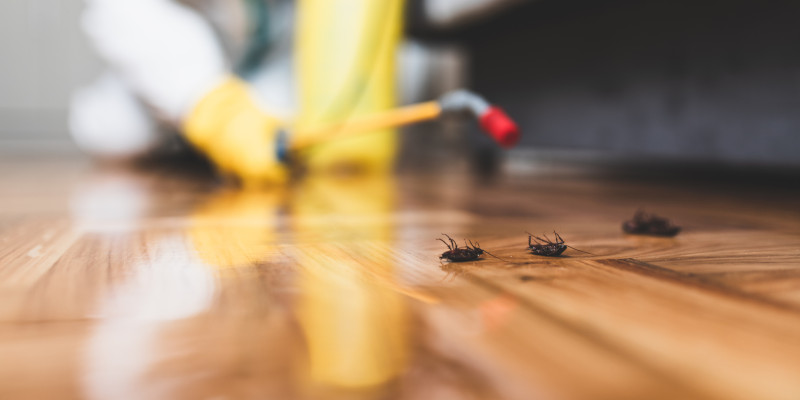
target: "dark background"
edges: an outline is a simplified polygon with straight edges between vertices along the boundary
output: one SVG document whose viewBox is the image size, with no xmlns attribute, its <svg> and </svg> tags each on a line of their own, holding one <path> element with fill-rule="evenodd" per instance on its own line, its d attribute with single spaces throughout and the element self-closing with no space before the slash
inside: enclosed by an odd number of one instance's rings
<svg viewBox="0 0 800 400">
<path fill-rule="evenodd" d="M 469 53 L 471 88 L 507 109 L 519 122 L 525 132 L 521 148 L 586 149 L 626 156 L 649 156 L 723 163 L 800 167 L 800 13 L 800 1 L 594 1 L 546 0 L 515 6 L 487 20 L 444 32 L 411 26 L 410 35 L 431 43 L 444 42 L 461 44 Z"/>
</svg>

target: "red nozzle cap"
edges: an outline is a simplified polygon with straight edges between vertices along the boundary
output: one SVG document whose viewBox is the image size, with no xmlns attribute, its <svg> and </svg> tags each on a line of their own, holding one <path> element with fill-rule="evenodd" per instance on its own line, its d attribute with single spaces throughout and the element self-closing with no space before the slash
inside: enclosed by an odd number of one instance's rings
<svg viewBox="0 0 800 400">
<path fill-rule="evenodd" d="M 512 148 L 519 141 L 520 135 L 519 130 L 515 122 L 507 116 L 503 110 L 492 105 L 480 118 L 480 124 L 484 131 L 504 148 Z"/>
</svg>

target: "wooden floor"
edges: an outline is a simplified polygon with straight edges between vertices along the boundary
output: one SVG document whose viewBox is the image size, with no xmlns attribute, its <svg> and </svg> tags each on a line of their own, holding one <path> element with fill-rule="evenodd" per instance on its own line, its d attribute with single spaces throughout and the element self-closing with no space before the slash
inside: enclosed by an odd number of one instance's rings
<svg viewBox="0 0 800 400">
<path fill-rule="evenodd" d="M 284 190 L 242 192 L 227 188 L 202 173 L 191 174 L 173 167 L 97 168 L 77 158 L 3 158 L 0 168 L 0 399 L 611 399 L 800 399 L 800 197 L 796 188 L 738 182 L 618 179 L 604 175 L 545 170 L 481 181 L 462 174 L 441 172 L 391 177 L 307 178 Z M 640 207 L 668 217 L 685 229 L 674 239 L 624 235 L 619 226 Z M 437 256 L 446 249 L 436 238 L 442 233 L 473 240 L 505 261 L 488 257 L 476 262 L 442 265 Z M 569 248 L 560 259 L 528 255 L 526 230 L 540 235 L 555 230 L 583 254 Z"/>
</svg>

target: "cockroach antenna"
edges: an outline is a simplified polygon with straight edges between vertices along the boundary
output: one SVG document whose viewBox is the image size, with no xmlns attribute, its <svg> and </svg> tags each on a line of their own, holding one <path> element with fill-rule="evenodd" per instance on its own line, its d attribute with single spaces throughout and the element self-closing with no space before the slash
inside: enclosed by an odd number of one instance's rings
<svg viewBox="0 0 800 400">
<path fill-rule="evenodd" d="M 568 247 L 574 250 L 587 254 L 594 256 L 596 256 L 595 254 L 585 251 L 581 250 L 565 244 L 564 243 L 563 239 L 561 239 L 560 235 L 557 234 L 556 231 L 553 231 L 553 232 L 562 243 L 563 244 Z"/>
<path fill-rule="evenodd" d="M 594 254 L 575 248 L 569 245 L 566 245 L 565 242 L 558 233 L 554 230 L 553 232 L 556 237 L 558 242 L 559 242 L 563 245 L 574 250 L 587 254 L 593 255 L 594 257 Z"/>
<path fill-rule="evenodd" d="M 481 248 L 480 247 L 479 242 L 476 241 L 473 245 L 473 243 L 470 239 L 469 243 L 472 247 L 473 249 L 477 249 L 481 250 L 481 252 L 485 253 L 499 260 L 506 262 L 511 262 L 507 260 L 506 260 L 491 253 Z"/>
<path fill-rule="evenodd" d="M 497 256 L 485 250 L 481 249 L 482 251 L 492 257 L 502 261 L 505 262 L 511 262 L 503 258 Z"/>
<path fill-rule="evenodd" d="M 567 245 L 566 245 L 567 247 L 580 252 L 594 256 L 596 256 L 597 255 L 586 251 L 581 250 L 571 246 Z"/>
</svg>

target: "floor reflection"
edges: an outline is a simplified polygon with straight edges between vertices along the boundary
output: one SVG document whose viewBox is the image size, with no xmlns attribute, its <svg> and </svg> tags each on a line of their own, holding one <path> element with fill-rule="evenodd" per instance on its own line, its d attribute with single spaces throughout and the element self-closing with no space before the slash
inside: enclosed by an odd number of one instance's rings
<svg viewBox="0 0 800 400">
<path fill-rule="evenodd" d="M 395 189 L 392 180 L 385 176 L 363 176 L 356 178 L 326 179 L 315 177 L 305 180 L 297 190 L 291 209 L 294 222 L 292 226 L 299 240 L 295 248 L 300 274 L 300 294 L 298 316 L 307 341 L 309 354 L 309 376 L 312 383 L 342 389 L 375 389 L 392 381 L 405 370 L 408 350 L 408 318 L 404 297 L 387 286 L 393 284 L 394 264 L 391 251 L 394 227 L 390 217 L 395 203 Z"/>
<path fill-rule="evenodd" d="M 190 318 L 204 312 L 212 302 L 215 290 L 214 276 L 207 266 L 189 257 L 181 237 L 168 236 L 158 239 L 152 249 L 148 260 L 132 264 L 127 280 L 105 296 L 100 302 L 93 316 L 101 320 L 94 328 L 87 344 L 84 382 L 85 396 L 92 399 L 167 398 L 166 386 L 154 383 L 149 378 L 150 369 L 175 353 L 165 352 L 161 345 L 163 330 L 174 321 Z"/>
<path fill-rule="evenodd" d="M 129 233 L 134 263 L 108 267 L 122 270 L 91 313 L 98 320 L 86 345 L 83 386 L 87 398 L 196 398 L 201 397 L 311 399 L 323 398 L 374 399 L 407 398 L 493 398 L 494 394 L 480 372 L 465 364 L 470 357 L 452 353 L 452 340 L 467 332 L 482 332 L 474 323 L 493 325 L 495 319 L 458 318 L 462 312 L 474 317 L 476 310 L 456 310 L 445 307 L 426 308 L 436 303 L 430 295 L 398 283 L 409 261 L 397 261 L 397 187 L 391 175 L 362 175 L 354 176 L 310 176 L 287 189 L 245 191 L 223 188 L 208 194 L 184 216 L 142 217 L 143 224 L 117 224 L 113 218 L 129 219 L 132 212 L 140 214 L 148 209 L 118 210 L 109 219 L 93 220 L 83 229 L 104 231 L 109 225 Z M 169 199 L 161 189 L 138 193 L 150 204 L 170 210 Z M 445 318 L 459 334 L 454 336 L 430 321 L 442 313 L 457 316 Z M 79 223 L 85 212 L 74 214 Z"/>
<path fill-rule="evenodd" d="M 221 268 L 248 267 L 261 262 L 273 262 L 280 258 L 279 243 L 279 213 L 286 200 L 286 192 L 278 187 L 270 191 L 261 190 L 244 191 L 225 189 L 213 194 L 205 203 L 196 208 L 190 219 L 191 226 L 188 233 L 194 253 L 202 260 L 209 265 Z"/>
</svg>

